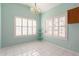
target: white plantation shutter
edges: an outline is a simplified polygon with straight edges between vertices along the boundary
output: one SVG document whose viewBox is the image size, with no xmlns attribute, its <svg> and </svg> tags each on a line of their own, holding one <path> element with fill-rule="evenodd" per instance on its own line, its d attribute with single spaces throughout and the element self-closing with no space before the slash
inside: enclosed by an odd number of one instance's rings
<svg viewBox="0 0 79 59">
<path fill-rule="evenodd" d="M 36 20 L 24 18 L 16 17 L 15 21 L 16 20 L 15 24 L 16 22 L 16 36 L 20 36 L 25 35 L 23 36 L 31 35 L 35 35 L 36 33 Z"/>
</svg>

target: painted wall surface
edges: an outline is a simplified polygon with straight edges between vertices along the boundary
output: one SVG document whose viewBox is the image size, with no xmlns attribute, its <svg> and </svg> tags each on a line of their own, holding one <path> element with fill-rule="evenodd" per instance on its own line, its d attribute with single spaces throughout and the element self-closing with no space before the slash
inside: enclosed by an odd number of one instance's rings
<svg viewBox="0 0 79 59">
<path fill-rule="evenodd" d="M 53 43 L 65 48 L 75 51 L 79 52 L 79 24 L 68 24 L 67 29 L 67 40 L 65 40 L 65 39 L 52 36 L 48 36 L 44 35 L 45 31 L 45 23 L 44 23 L 47 18 L 59 15 L 66 13 L 67 13 L 67 10 L 75 7 L 79 7 L 79 4 L 71 3 L 70 4 L 66 3 L 65 4 L 61 4 L 53 8 L 42 14 L 42 28 L 43 36 L 44 40 L 46 40 Z"/>
<path fill-rule="evenodd" d="M 10 46 L 21 43 L 32 41 L 38 39 L 38 37 L 41 37 L 41 33 L 40 35 L 39 33 L 42 31 L 44 40 L 46 40 L 58 45 L 63 47 L 66 48 L 76 51 L 78 51 L 79 53 L 79 45 L 78 47 L 79 43 L 79 24 L 71 24 L 73 25 L 69 24 L 67 29 L 68 33 L 67 32 L 68 36 L 67 40 L 63 40 L 63 39 L 56 38 L 52 36 L 48 37 L 50 36 L 45 36 L 44 33 L 44 28 L 45 30 L 44 26 L 45 24 L 44 23 L 45 21 L 48 17 L 62 14 L 66 13 L 68 9 L 73 8 L 77 6 L 79 6 L 79 4 L 63 4 L 56 6 L 58 7 L 53 8 L 50 10 L 42 14 L 42 20 L 41 18 L 41 14 L 37 16 L 32 14 L 29 9 L 29 7 L 24 5 L 18 4 L 3 4 L 0 6 L 2 11 L 0 11 L 2 14 L 1 15 L 3 16 L 0 16 L 1 20 L 0 18 L 1 24 L 1 30 L 0 28 L 1 32 L 2 42 L 1 41 L 0 39 L 1 44 L 2 43 L 2 48 L 3 47 Z M 14 18 L 15 16 L 24 17 L 32 18 L 36 18 L 37 22 L 37 32 L 38 34 L 36 35 L 30 36 L 26 37 L 28 36 L 20 37 L 16 37 L 14 34 Z M 41 26 L 42 24 L 42 28 Z"/>
<path fill-rule="evenodd" d="M 0 5 L 0 49 L 1 47 L 1 3 Z"/>
<path fill-rule="evenodd" d="M 37 39 L 37 35 L 25 36 L 20 37 L 16 37 L 15 34 L 14 27 L 15 29 L 14 24 L 14 22 L 15 18 L 13 17 L 17 16 L 26 18 L 30 18 L 31 19 L 32 18 L 37 20 L 37 33 L 40 27 L 40 23 L 39 18 L 40 20 L 40 15 L 36 16 L 37 15 L 32 14 L 32 12 L 31 12 L 29 7 L 25 5 L 18 4 L 14 4 L 13 3 L 11 4 L 10 4 L 6 3 L 8 4 L 4 3 L 2 5 L 1 11 L 2 9 L 2 20 L 1 18 L 2 24 L 2 32 L 1 30 L 2 34 L 2 47 L 10 46 L 13 45 L 26 42 L 32 41 Z"/>
</svg>

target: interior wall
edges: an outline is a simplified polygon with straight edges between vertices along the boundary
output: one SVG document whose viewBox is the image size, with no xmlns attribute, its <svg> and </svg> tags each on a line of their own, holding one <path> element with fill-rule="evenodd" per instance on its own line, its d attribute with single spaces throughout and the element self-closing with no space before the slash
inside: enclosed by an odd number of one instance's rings
<svg viewBox="0 0 79 59">
<path fill-rule="evenodd" d="M 45 21 L 48 17 L 58 15 L 62 13 L 62 14 L 67 12 L 68 9 L 71 8 L 78 6 L 79 6 L 79 4 L 63 4 L 56 6 L 58 7 L 53 8 L 50 10 L 42 14 L 42 20 L 41 18 L 41 14 L 37 16 L 33 15 L 30 11 L 28 6 L 23 5 L 19 4 L 10 4 L 6 3 L 8 4 L 3 3 L 1 4 L 0 5 L 1 10 L 0 8 L 1 11 L 2 9 L 0 16 L 1 14 L 0 19 L 1 17 L 0 21 L 1 25 L 0 24 L 1 28 L 1 30 L 0 28 L 1 32 L 0 43 L 2 43 L 2 48 L 3 47 L 11 46 L 17 44 L 31 41 L 39 39 L 37 38 L 40 37 L 39 33 L 41 30 L 41 24 L 42 26 L 42 31 L 44 40 L 46 40 L 58 45 L 63 47 L 66 48 L 76 51 L 78 51 L 79 53 L 79 45 L 78 47 L 79 43 L 79 38 L 78 40 L 79 36 L 78 37 L 79 33 L 79 24 L 69 24 L 68 26 L 68 30 L 67 28 L 68 34 L 67 32 L 68 36 L 67 40 L 66 40 L 55 38 L 52 36 L 48 37 L 50 36 L 45 36 L 44 33 L 44 28 L 45 30 L 44 26 L 45 24 L 44 23 Z M 24 37 L 15 37 L 14 32 L 14 16 L 26 17 L 31 18 L 36 18 L 37 22 L 37 33 L 39 34 L 31 36 L 26 37 L 28 36 Z M 1 41 L 2 38 L 2 42 Z"/>
<path fill-rule="evenodd" d="M 0 49 L 1 47 L 1 2 L 0 4 Z"/>
<path fill-rule="evenodd" d="M 1 7 L 2 13 L 2 19 L 1 20 L 2 24 L 2 28 L 1 26 L 2 30 L 1 33 L 2 31 L 2 47 L 12 46 L 13 45 L 17 44 L 31 41 L 36 40 L 37 40 L 38 36 L 37 38 L 37 35 L 23 36 L 17 37 L 15 36 L 14 27 L 14 19 L 15 21 L 14 17 L 16 16 L 21 17 L 27 18 L 25 17 L 32 19 L 30 18 L 35 19 L 36 19 L 37 23 L 37 33 L 40 27 L 40 19 L 39 21 L 40 17 L 40 14 L 37 16 L 33 14 L 32 13 L 30 10 L 30 8 L 28 6 L 19 4 L 9 3 L 2 3 Z"/>
<path fill-rule="evenodd" d="M 57 15 L 66 14 L 67 14 L 67 10 L 75 7 L 79 7 L 79 4 L 73 3 L 68 4 L 70 3 L 64 3 L 66 4 L 61 4 L 53 8 L 42 14 L 42 28 L 43 36 L 44 40 L 46 40 L 50 42 L 58 45 L 65 48 L 75 51 L 79 52 L 79 23 L 77 24 L 68 24 L 67 29 L 67 40 L 60 38 L 52 36 L 46 36 L 45 33 L 45 23 L 44 23 L 47 18 L 52 17 Z"/>
</svg>

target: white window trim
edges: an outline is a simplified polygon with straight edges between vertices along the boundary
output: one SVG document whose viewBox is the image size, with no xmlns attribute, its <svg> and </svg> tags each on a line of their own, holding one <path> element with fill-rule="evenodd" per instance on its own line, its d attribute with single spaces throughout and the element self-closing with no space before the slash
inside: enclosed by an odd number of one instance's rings
<svg viewBox="0 0 79 59">
<path fill-rule="evenodd" d="M 28 19 L 29 19 L 31 18 L 19 17 L 18 16 L 16 17 L 15 15 L 14 20 L 14 36 L 17 37 L 24 37 L 22 36 L 28 37 L 26 36 L 36 35 L 37 34 L 37 31 L 35 31 L 36 33 L 34 35 L 33 32 L 33 27 L 37 27 L 37 25 L 35 26 L 33 26 L 33 20 L 37 21 L 36 20 L 32 18 L 31 21 L 32 19 L 32 34 L 30 35 L 28 35 Z M 19 27 L 17 26 L 16 25 L 16 18 L 19 18 L 24 19 L 22 18 L 27 19 L 27 30 L 27 35 L 23 35 L 23 27 L 26 27 L 26 26 L 23 26 L 21 23 L 21 35 L 16 35 L 16 27 Z M 35 29 L 37 30 L 37 28 Z M 23 24 L 23 21 L 22 22 Z M 36 23 L 36 24 L 37 24 L 38 23 Z"/>
<path fill-rule="evenodd" d="M 50 36 L 57 37 L 61 39 L 62 38 L 63 40 L 67 40 L 67 13 L 65 16 L 61 15 L 62 16 L 56 16 L 54 17 L 60 18 L 61 17 L 65 17 L 66 21 L 65 19 L 65 26 L 55 26 L 58 27 L 58 36 L 54 36 L 53 34 L 53 30 L 52 32 L 52 35 L 47 34 L 46 23 L 47 20 L 45 20 L 45 34 L 46 36 Z M 59 35 L 59 27 L 65 27 L 65 37 L 61 37 Z M 50 17 L 48 20 L 50 20 L 52 18 Z M 54 18 L 53 16 L 52 19 Z M 51 21 L 53 22 L 54 20 Z M 54 27 L 53 25 L 52 28 Z M 59 21 L 58 22 L 59 24 Z M 52 24 L 53 24 L 53 23 L 52 23 Z"/>
</svg>

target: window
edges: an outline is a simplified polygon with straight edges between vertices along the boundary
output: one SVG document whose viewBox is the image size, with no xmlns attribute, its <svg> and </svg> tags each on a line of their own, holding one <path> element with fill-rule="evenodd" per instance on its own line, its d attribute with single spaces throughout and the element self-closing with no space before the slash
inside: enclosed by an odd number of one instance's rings
<svg viewBox="0 0 79 59">
<path fill-rule="evenodd" d="M 27 35 L 37 34 L 36 33 L 36 20 L 31 19 L 23 18 L 16 17 L 16 36 Z"/>
<path fill-rule="evenodd" d="M 22 35 L 21 31 L 23 30 L 21 28 L 22 22 L 21 18 L 18 18 L 17 16 L 16 21 L 16 36 L 18 36 Z"/>
<path fill-rule="evenodd" d="M 32 20 L 30 18 L 28 21 L 28 35 L 32 35 Z"/>
<path fill-rule="evenodd" d="M 59 36 L 65 37 L 66 35 L 66 22 L 65 17 L 60 17 L 59 22 Z"/>
<path fill-rule="evenodd" d="M 58 25 L 59 21 L 58 22 L 59 19 L 54 17 L 53 22 L 54 23 L 53 26 L 53 34 L 54 36 L 58 36 L 58 27 L 59 23 Z"/>
<path fill-rule="evenodd" d="M 48 35 L 52 35 L 52 20 L 47 20 L 46 23 L 47 24 L 46 27 L 46 34 Z"/>
<path fill-rule="evenodd" d="M 52 35 L 56 37 L 64 37 L 65 39 L 66 35 L 66 20 L 65 16 L 60 16 L 62 17 L 53 17 L 52 19 L 48 20 L 46 20 L 46 30 L 45 28 L 46 31 L 46 35 Z"/>
<path fill-rule="evenodd" d="M 27 27 L 28 29 L 27 24 L 27 19 L 23 18 L 22 21 L 22 35 L 27 35 Z"/>
<path fill-rule="evenodd" d="M 33 20 L 33 34 L 36 34 L 36 22 L 37 21 Z"/>
</svg>

